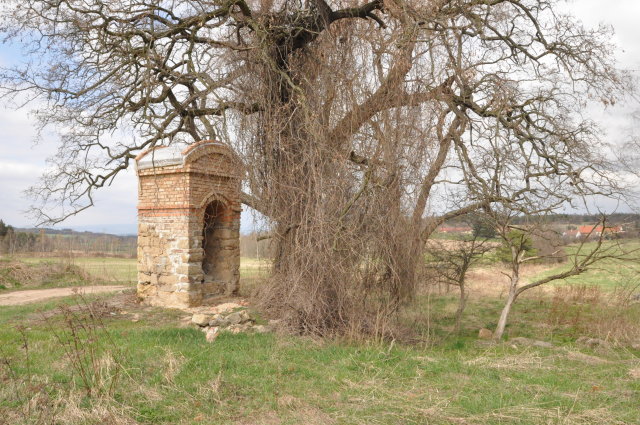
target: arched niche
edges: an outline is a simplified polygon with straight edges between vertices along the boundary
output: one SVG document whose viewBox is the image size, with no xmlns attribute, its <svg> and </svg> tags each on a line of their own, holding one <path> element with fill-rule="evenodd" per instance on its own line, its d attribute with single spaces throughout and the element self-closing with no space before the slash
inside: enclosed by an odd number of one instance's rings
<svg viewBox="0 0 640 425">
<path fill-rule="evenodd" d="M 227 208 L 223 202 L 215 200 L 205 206 L 203 221 L 203 236 L 202 240 L 203 256 L 202 266 L 204 277 L 204 281 L 218 282 L 222 282 L 226 280 L 226 269 L 223 254 L 225 235 L 225 227 L 224 218 Z"/>
</svg>

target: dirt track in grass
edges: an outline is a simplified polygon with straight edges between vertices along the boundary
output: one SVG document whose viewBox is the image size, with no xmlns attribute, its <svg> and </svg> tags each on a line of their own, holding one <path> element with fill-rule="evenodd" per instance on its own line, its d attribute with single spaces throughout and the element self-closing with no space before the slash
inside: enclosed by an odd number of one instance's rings
<svg viewBox="0 0 640 425">
<path fill-rule="evenodd" d="M 113 285 L 107 286 L 87 286 L 60 288 L 25 290 L 12 292 L 4 294 L 0 294 L 0 306 L 11 306 L 22 305 L 37 302 L 45 301 L 49 299 L 62 297 L 71 296 L 77 293 L 84 294 L 95 294 L 122 291 L 131 288 L 127 286 Z"/>
</svg>

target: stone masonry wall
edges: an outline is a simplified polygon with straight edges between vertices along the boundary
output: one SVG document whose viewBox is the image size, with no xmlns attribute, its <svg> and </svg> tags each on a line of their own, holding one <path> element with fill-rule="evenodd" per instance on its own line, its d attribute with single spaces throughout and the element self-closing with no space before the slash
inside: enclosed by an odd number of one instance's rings
<svg viewBox="0 0 640 425">
<path fill-rule="evenodd" d="M 190 218 L 188 214 L 164 215 L 156 215 L 152 214 L 139 216 L 138 235 L 138 295 L 153 305 L 172 306 L 198 305 L 201 301 L 201 294 L 193 284 L 196 277 L 187 265 L 198 258 L 192 256 L 202 249 L 194 246 L 188 235 Z"/>
</svg>

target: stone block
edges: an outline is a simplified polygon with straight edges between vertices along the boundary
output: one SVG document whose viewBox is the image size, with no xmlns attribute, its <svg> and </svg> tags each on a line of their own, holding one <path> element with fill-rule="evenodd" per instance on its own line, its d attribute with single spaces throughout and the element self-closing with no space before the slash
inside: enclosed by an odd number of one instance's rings
<svg viewBox="0 0 640 425">
<path fill-rule="evenodd" d="M 178 283 L 178 276 L 174 274 L 167 274 L 163 275 L 160 275 L 158 279 L 158 284 L 161 285 L 173 285 L 177 283 Z"/>
<path fill-rule="evenodd" d="M 178 266 L 177 266 L 175 271 L 177 274 L 186 275 L 190 275 L 201 274 L 202 272 L 202 268 L 201 264 L 197 263 L 185 263 L 187 264 L 182 264 Z"/>
<path fill-rule="evenodd" d="M 148 298 L 157 296 L 157 286 L 152 285 L 148 284 L 144 284 L 138 283 L 137 288 L 137 293 L 139 297 L 144 298 Z"/>
<path fill-rule="evenodd" d="M 180 258 L 182 263 L 198 263 L 202 262 L 203 258 L 203 251 L 199 250 L 200 252 L 185 253 L 181 254 Z"/>
<path fill-rule="evenodd" d="M 192 323 L 196 324 L 196 325 L 204 327 L 204 326 L 208 326 L 211 318 L 209 315 L 198 313 L 197 313 L 192 316 Z"/>
<path fill-rule="evenodd" d="M 189 249 L 191 246 L 190 240 L 186 238 L 182 238 L 178 240 L 177 240 L 175 244 L 178 249 Z"/>
</svg>

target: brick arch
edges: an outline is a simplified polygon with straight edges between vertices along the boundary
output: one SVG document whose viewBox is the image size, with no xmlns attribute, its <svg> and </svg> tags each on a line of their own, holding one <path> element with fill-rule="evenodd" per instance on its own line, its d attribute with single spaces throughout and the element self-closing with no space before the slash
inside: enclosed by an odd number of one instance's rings
<svg viewBox="0 0 640 425">
<path fill-rule="evenodd" d="M 230 162 L 238 166 L 242 164 L 241 160 L 229 146 L 221 142 L 213 141 L 202 141 L 191 145 L 182 151 L 182 155 L 184 156 L 184 164 L 185 166 L 191 163 L 195 163 L 200 159 L 212 155 L 222 155 Z"/>
<path fill-rule="evenodd" d="M 199 209 L 202 209 L 212 202 L 217 201 L 221 202 L 226 205 L 230 207 L 233 202 L 229 196 L 223 193 L 216 189 L 213 189 L 203 197 L 198 206 Z"/>
</svg>

